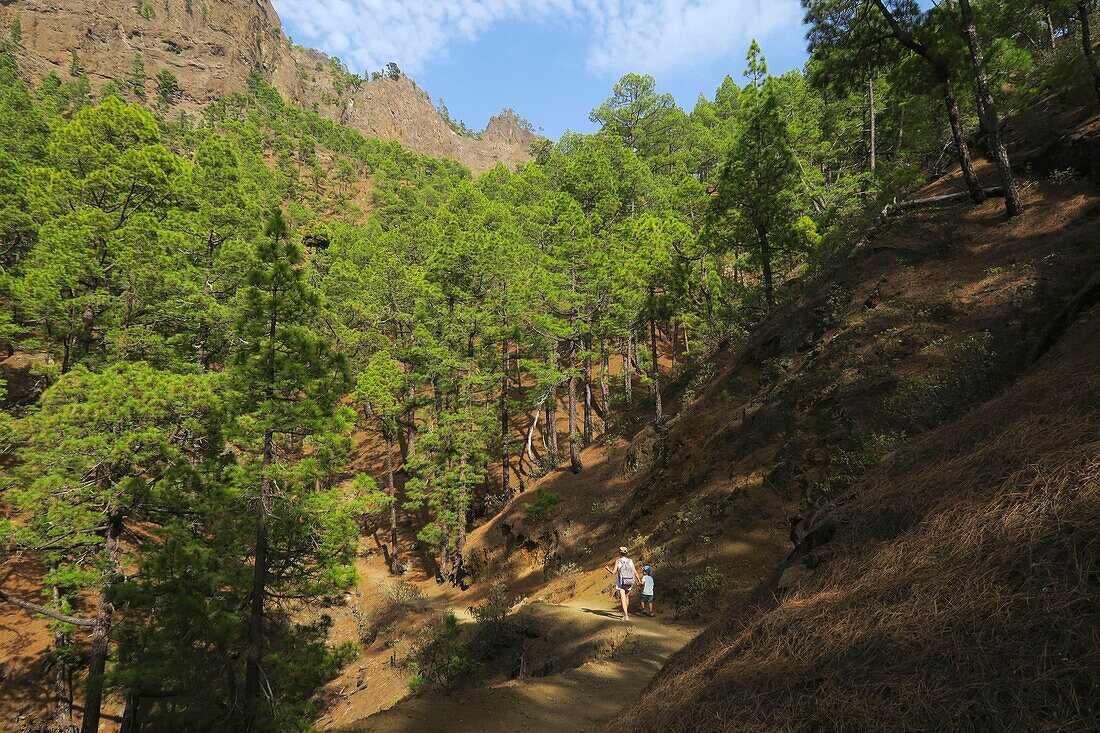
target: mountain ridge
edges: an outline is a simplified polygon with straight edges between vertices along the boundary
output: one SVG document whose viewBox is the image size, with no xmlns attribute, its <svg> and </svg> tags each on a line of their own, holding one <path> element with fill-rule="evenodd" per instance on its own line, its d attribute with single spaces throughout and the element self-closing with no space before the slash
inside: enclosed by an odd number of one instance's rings
<svg viewBox="0 0 1100 733">
<path fill-rule="evenodd" d="M 293 43 L 283 30 L 279 17 L 269 0 L 227 0 L 215 4 L 194 0 L 168 0 L 130 4 L 95 0 L 73 0 L 62 5 L 46 0 L 5 0 L 0 3 L 0 24 L 20 28 L 17 55 L 24 72 L 37 79 L 51 72 L 68 79 L 76 69 L 87 74 L 92 87 L 99 90 L 111 82 L 133 81 L 139 58 L 144 82 L 141 91 L 150 98 L 156 93 L 155 75 L 165 69 L 179 81 L 179 91 L 172 108 L 194 113 L 223 96 L 246 89 L 249 74 L 258 73 L 291 102 L 372 137 L 397 141 L 413 152 L 456 160 L 478 175 L 500 162 L 512 167 L 529 159 L 531 143 L 540 138 L 509 109 L 492 118 L 480 139 L 455 133 L 435 108 L 429 95 L 404 74 L 378 75 L 369 80 L 348 72 L 339 60 Z"/>
</svg>

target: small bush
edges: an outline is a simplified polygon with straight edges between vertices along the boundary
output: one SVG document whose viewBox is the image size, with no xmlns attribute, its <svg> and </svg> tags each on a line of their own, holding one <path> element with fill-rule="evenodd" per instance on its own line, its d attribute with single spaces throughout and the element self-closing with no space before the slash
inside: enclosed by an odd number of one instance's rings
<svg viewBox="0 0 1100 733">
<path fill-rule="evenodd" d="M 560 502 L 560 497 L 558 494 L 540 489 L 535 492 L 535 496 L 531 502 L 525 502 L 520 506 L 526 514 L 528 520 L 535 524 L 541 524 L 549 519 L 557 508 Z"/>
<path fill-rule="evenodd" d="M 941 347 L 945 352 L 947 364 L 943 370 L 916 377 L 900 384 L 886 403 L 886 409 L 906 428 L 927 429 L 964 414 L 971 407 L 992 396 L 997 386 L 995 376 L 996 354 L 989 349 L 989 334 L 933 345 Z"/>
<path fill-rule="evenodd" d="M 386 594 L 389 601 L 393 604 L 414 611 L 424 611 L 429 607 L 425 594 L 419 587 L 403 581 L 399 581 L 387 587 Z"/>
<path fill-rule="evenodd" d="M 431 687 L 449 690 L 469 674 L 474 669 L 474 662 L 469 657 L 461 640 L 461 631 L 456 616 L 449 612 L 436 619 L 421 631 L 414 643 L 409 667 L 415 671 L 409 682 L 412 691 L 415 679 L 416 692 Z"/>
<path fill-rule="evenodd" d="M 548 580 L 560 578 L 572 578 L 578 576 L 583 572 L 581 567 L 575 562 L 563 560 L 560 556 L 554 555 L 547 559 L 543 569 L 544 575 Z"/>
<path fill-rule="evenodd" d="M 478 624 L 499 624 L 506 618 L 512 605 L 508 593 L 508 587 L 505 581 L 500 580 L 493 583 L 486 599 L 482 603 L 472 607 L 471 612 Z"/>
<path fill-rule="evenodd" d="M 717 608 L 716 592 L 720 587 L 724 579 L 716 568 L 712 566 L 707 566 L 699 572 L 693 575 L 685 586 L 680 600 L 678 609 L 699 613 Z"/>
<path fill-rule="evenodd" d="M 1049 177 L 1051 181 L 1056 184 L 1064 184 L 1073 182 L 1079 178 L 1078 172 L 1071 168 L 1060 170 L 1056 170 L 1052 171 Z"/>
</svg>

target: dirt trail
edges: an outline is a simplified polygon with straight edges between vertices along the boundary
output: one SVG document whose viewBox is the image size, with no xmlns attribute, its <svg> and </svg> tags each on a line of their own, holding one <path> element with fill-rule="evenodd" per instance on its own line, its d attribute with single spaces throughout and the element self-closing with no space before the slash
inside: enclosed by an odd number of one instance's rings
<svg viewBox="0 0 1100 733">
<path fill-rule="evenodd" d="M 608 659 L 590 661 L 578 667 L 547 676 L 513 680 L 486 687 L 459 690 L 449 695 L 429 695 L 402 701 L 390 709 L 360 720 L 333 727 L 329 730 L 366 733 L 375 731 L 393 733 L 445 730 L 451 733 L 498 733 L 518 731 L 584 731 L 611 719 L 638 698 L 642 689 L 670 657 L 694 636 L 695 631 L 663 623 L 660 619 L 633 615 L 628 623 L 620 620 L 602 582 L 562 604 L 532 604 L 527 610 L 536 615 L 568 619 L 579 635 L 613 631 L 623 635 Z"/>
</svg>

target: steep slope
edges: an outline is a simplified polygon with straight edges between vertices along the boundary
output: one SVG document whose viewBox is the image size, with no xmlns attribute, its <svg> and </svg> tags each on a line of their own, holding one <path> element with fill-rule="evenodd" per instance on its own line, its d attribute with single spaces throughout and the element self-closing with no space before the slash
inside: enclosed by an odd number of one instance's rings
<svg viewBox="0 0 1100 733">
<path fill-rule="evenodd" d="M 1032 188 L 1026 218 L 1004 223 L 993 204 L 924 213 L 894 223 L 858 247 L 729 361 L 730 368 L 709 387 L 710 395 L 731 394 L 754 373 L 764 372 L 732 420 L 713 409 L 695 417 L 712 425 L 704 444 L 672 446 L 669 463 L 682 463 L 685 452 L 722 450 L 736 467 L 739 455 L 756 464 L 766 455 L 767 484 L 812 513 L 805 519 L 791 517 L 795 551 L 748 604 L 737 604 L 668 665 L 637 707 L 632 706 L 606 730 L 625 731 L 644 725 L 667 731 L 974 730 L 1084 730 L 1096 721 L 1100 584 L 1096 572 L 1100 542 L 1100 380 L 1100 311 L 1100 256 L 1094 239 L 1100 206 L 1095 190 L 1078 184 Z"/>
<path fill-rule="evenodd" d="M 508 110 L 492 120 L 481 140 L 455 133 L 432 105 L 430 97 L 406 76 L 368 81 L 347 73 L 338 62 L 318 52 L 295 45 L 283 33 L 278 16 L 268 0 L 224 0 L 217 2 L 185 0 L 145 3 L 117 2 L 110 0 L 67 0 L 63 3 L 40 0 L 8 0 L 0 4 L 0 25 L 6 34 L 16 20 L 21 29 L 19 66 L 36 79 L 51 71 L 66 79 L 74 66 L 86 71 L 94 89 L 114 80 L 126 83 L 132 77 L 135 57 L 140 53 L 147 96 L 155 96 L 155 75 L 165 68 L 177 77 L 180 87 L 180 107 L 193 112 L 228 93 L 244 89 L 249 73 L 258 72 L 289 101 L 351 127 L 368 136 L 397 141 L 414 152 L 457 160 L 479 174 L 501 161 L 510 167 L 529 158 L 529 147 L 537 137 Z"/>
<path fill-rule="evenodd" d="M 817 522 L 836 534 L 827 548 L 831 556 L 771 611 L 739 610 L 675 660 L 637 707 L 607 730 L 631 731 L 643 722 L 667 731 L 956 730 L 1087 730 L 1098 720 L 1097 671 L 1100 667 L 1100 579 L 1097 572 L 1100 537 L 1100 308 L 1094 307 L 1016 386 L 981 408 L 892 455 L 851 493 L 850 501 Z"/>
</svg>

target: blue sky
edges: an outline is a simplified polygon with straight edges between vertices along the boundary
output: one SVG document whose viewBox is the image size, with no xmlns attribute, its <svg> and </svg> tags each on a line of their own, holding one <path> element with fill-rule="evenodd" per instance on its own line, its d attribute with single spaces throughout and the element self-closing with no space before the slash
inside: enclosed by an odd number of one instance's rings
<svg viewBox="0 0 1100 733">
<path fill-rule="evenodd" d="M 340 57 L 352 70 L 361 73 L 381 67 L 393 59 L 435 99 L 443 97 L 452 115 L 478 130 L 503 107 L 512 107 L 555 140 L 567 129 L 589 132 L 588 112 L 608 97 L 615 80 L 628 71 L 654 74 L 660 90 L 672 92 L 682 106 L 691 109 L 700 91 L 710 96 L 727 73 L 741 82 L 745 51 L 751 38 L 759 38 L 773 74 L 801 66 L 805 59 L 805 43 L 798 0 L 273 0 L 288 34 L 297 42 Z"/>
</svg>

